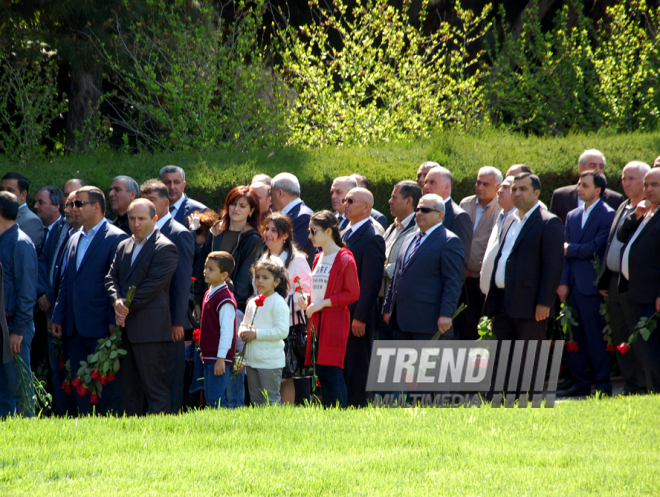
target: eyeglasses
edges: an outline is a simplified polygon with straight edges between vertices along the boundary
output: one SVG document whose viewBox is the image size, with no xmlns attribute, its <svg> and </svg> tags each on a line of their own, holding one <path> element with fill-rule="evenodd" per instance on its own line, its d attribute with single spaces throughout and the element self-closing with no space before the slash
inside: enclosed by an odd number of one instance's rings
<svg viewBox="0 0 660 497">
<path fill-rule="evenodd" d="M 436 212 L 440 213 L 443 212 L 438 210 L 425 207 L 418 207 L 414 209 L 416 213 L 421 211 L 422 213 L 427 214 L 431 212 Z"/>
<path fill-rule="evenodd" d="M 91 201 L 87 201 L 75 200 L 73 203 L 73 204 L 76 208 L 80 208 L 85 205 L 88 204 L 93 204 L 95 203 Z"/>
<path fill-rule="evenodd" d="M 354 203 L 366 203 L 362 201 L 358 201 L 353 198 L 344 198 L 342 201 L 342 203 L 346 203 L 350 205 L 351 205 Z"/>
</svg>

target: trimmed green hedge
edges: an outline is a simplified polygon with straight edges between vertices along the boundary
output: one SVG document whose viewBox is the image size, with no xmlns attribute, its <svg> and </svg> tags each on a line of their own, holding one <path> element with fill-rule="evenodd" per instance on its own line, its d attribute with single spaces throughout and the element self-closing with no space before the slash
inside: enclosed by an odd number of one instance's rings
<svg viewBox="0 0 660 497">
<path fill-rule="evenodd" d="M 61 187 L 68 178 L 78 177 L 107 191 L 114 175 L 126 174 L 140 182 L 155 177 L 162 165 L 175 164 L 186 169 L 187 192 L 190 196 L 214 208 L 220 208 L 228 191 L 236 185 L 248 183 L 254 174 L 266 173 L 272 176 L 283 171 L 294 173 L 301 181 L 302 197 L 309 206 L 317 210 L 330 207 L 330 185 L 334 177 L 358 172 L 370 178 L 377 209 L 389 216 L 387 201 L 396 182 L 403 179 L 414 179 L 420 162 L 433 160 L 450 169 L 456 178 L 452 197 L 457 201 L 471 194 L 478 169 L 485 165 L 492 165 L 504 171 L 514 163 L 527 163 L 542 180 L 542 201 L 549 202 L 553 189 L 575 182 L 577 178 L 577 159 L 584 149 L 597 148 L 606 155 L 609 187 L 620 191 L 620 172 L 626 162 L 640 160 L 651 164 L 660 153 L 660 133 L 573 135 L 561 138 L 544 138 L 492 132 L 475 136 L 447 133 L 439 134 L 431 139 L 402 143 L 390 143 L 360 148 L 328 148 L 307 150 L 281 149 L 252 152 L 165 153 L 128 155 L 112 151 L 83 155 L 74 155 L 36 162 L 26 166 L 13 165 L 0 155 L 0 166 L 4 172 L 15 170 L 27 175 L 33 190 L 50 183 Z"/>
</svg>

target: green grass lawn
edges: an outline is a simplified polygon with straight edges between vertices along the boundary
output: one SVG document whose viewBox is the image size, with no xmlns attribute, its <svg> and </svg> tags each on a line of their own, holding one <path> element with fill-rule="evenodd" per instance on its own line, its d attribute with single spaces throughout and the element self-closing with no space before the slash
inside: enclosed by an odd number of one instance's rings
<svg viewBox="0 0 660 497">
<path fill-rule="evenodd" d="M 200 494 L 299 495 L 347 494 L 358 495 L 567 495 L 590 494 L 621 495 L 660 495 L 660 396 L 643 397 L 561 402 L 552 409 L 370 409 L 342 411 L 313 408 L 248 408 L 230 411 L 205 410 L 177 416 L 139 418 L 13 419 L 0 423 L 0 495 L 124 495 Z"/>
</svg>

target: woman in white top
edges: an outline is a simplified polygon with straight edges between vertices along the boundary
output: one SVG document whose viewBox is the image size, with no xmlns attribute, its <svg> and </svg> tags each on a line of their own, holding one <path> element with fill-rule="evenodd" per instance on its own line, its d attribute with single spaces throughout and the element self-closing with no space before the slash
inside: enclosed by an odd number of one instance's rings
<svg viewBox="0 0 660 497">
<path fill-rule="evenodd" d="M 286 299 L 289 306 L 293 305 L 294 318 L 296 312 L 301 310 L 298 303 L 298 299 L 295 295 L 297 286 L 302 287 L 304 293 L 308 294 L 311 289 L 311 270 L 307 261 L 306 254 L 298 251 L 293 240 L 293 228 L 290 219 L 285 215 L 278 212 L 269 214 L 263 221 L 261 231 L 267 250 L 263 255 L 261 259 L 269 259 L 281 262 L 285 268 L 289 279 L 289 291 Z M 288 378 L 284 377 L 281 387 L 281 403 L 294 405 L 295 397 L 295 388 L 294 379 L 305 378 L 306 376 L 303 371 L 304 365 L 299 361 L 299 368 L 293 376 Z M 294 283 L 295 278 L 300 278 L 299 283 Z M 290 320 L 290 325 L 297 324 Z"/>
</svg>

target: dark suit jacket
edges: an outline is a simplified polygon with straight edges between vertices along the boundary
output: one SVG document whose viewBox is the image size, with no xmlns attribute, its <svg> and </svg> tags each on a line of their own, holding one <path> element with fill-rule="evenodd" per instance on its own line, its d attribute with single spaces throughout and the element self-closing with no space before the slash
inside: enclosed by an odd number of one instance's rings
<svg viewBox="0 0 660 497">
<path fill-rule="evenodd" d="M 91 242 L 81 262 L 80 269 L 76 269 L 77 248 L 81 237 L 81 230 L 72 235 L 67 244 L 66 268 L 60 282 L 59 293 L 53 311 L 52 322 L 62 325 L 68 337 L 73 335 L 74 329 L 84 338 L 103 338 L 109 334 L 109 326 L 115 324 L 114 313 L 104 288 L 104 282 L 119 243 L 128 237 L 125 233 L 106 221 Z"/>
<path fill-rule="evenodd" d="M 377 233 L 371 222 L 366 222 L 355 231 L 345 242 L 348 248 L 352 253 L 356 263 L 360 288 L 360 296 L 357 301 L 349 305 L 351 320 L 356 319 L 369 325 L 375 317 L 376 303 L 381 285 L 383 276 L 385 256 L 385 244 L 382 236 Z"/>
<path fill-rule="evenodd" d="M 552 307 L 563 270 L 564 248 L 563 227 L 561 221 L 554 215 L 539 206 L 529 217 L 518 236 L 506 263 L 505 282 L 505 303 L 507 315 L 512 318 L 523 319 L 534 319 L 537 305 Z M 495 259 L 490 287 L 484 306 L 485 315 L 493 317 L 498 310 L 496 301 L 493 297 L 495 287 L 495 277 L 505 238 L 513 220 L 511 215 L 505 222 L 500 238 L 500 248 Z"/>
<path fill-rule="evenodd" d="M 311 268 L 316 254 L 316 250 L 313 246 L 311 241 L 308 237 L 309 221 L 314 212 L 302 202 L 291 209 L 287 214 L 291 221 L 293 226 L 294 240 L 297 245 L 299 250 L 307 254 L 307 259 Z"/>
<path fill-rule="evenodd" d="M 44 225 L 40 218 L 26 206 L 19 209 L 16 221 L 20 229 L 28 235 L 32 241 L 38 252 L 41 247 L 43 238 L 43 231 Z"/>
<path fill-rule="evenodd" d="M 187 224 L 185 218 L 195 211 L 204 211 L 208 210 L 208 207 L 201 203 L 190 198 L 185 196 L 183 201 L 180 207 L 177 211 L 174 217 L 175 220 L 187 228 Z"/>
<path fill-rule="evenodd" d="M 598 290 L 609 290 L 610 280 L 613 274 L 607 267 L 607 259 L 609 250 L 613 239 L 616 235 L 617 227 L 626 207 L 630 204 L 630 200 L 626 199 L 619 207 L 616 211 L 607 240 L 606 248 L 603 256 L 601 259 L 601 267 L 598 279 Z"/>
<path fill-rule="evenodd" d="M 53 269 L 52 294 L 53 300 L 48 299 L 52 304 L 50 312 L 48 317 L 52 319 L 54 308 L 54 304 L 58 298 L 62 279 L 61 269 L 66 259 L 69 246 L 68 242 L 73 234 L 74 230 L 67 225 L 64 229 L 67 229 L 64 240 L 59 251 L 56 255 L 53 263 L 54 267 Z"/>
<path fill-rule="evenodd" d="M 388 224 L 386 216 L 378 211 L 372 208 L 370 215 L 370 217 L 376 221 L 382 226 L 383 230 L 387 230 Z"/>
<path fill-rule="evenodd" d="M 50 303 L 54 303 L 54 295 L 52 282 L 50 280 L 50 274 L 59 252 L 58 244 L 60 240 L 60 236 L 66 236 L 66 231 L 62 234 L 62 230 L 68 230 L 68 225 L 65 218 L 63 217 L 51 228 L 49 236 L 38 258 L 38 272 L 37 295 L 40 296 L 45 294 Z M 62 243 L 65 245 L 66 241 Z"/>
<path fill-rule="evenodd" d="M 164 235 L 176 246 L 178 254 L 178 264 L 171 281 L 169 292 L 172 326 L 182 326 L 186 329 L 190 329 L 191 325 L 189 314 L 189 306 L 192 272 L 193 274 L 193 260 L 195 249 L 195 241 L 190 231 L 171 217 L 162 227 L 160 231 Z"/>
<path fill-rule="evenodd" d="M 156 229 L 139 252 L 133 266 L 131 262 L 135 243 L 132 238 L 119 243 L 113 263 L 105 279 L 105 287 L 108 299 L 113 303 L 119 298 L 126 298 L 128 290 L 131 286 L 136 286 L 136 291 L 125 322 L 125 328 L 129 339 L 132 343 L 171 342 L 171 321 L 169 297 L 169 287 L 178 263 L 177 247 Z"/>
<path fill-rule="evenodd" d="M 456 310 L 462 286 L 461 276 L 465 257 L 463 244 L 456 235 L 441 225 L 435 229 L 412 256 L 404 270 L 405 256 L 419 231 L 414 229 L 405 236 L 397 257 L 395 273 L 385 301 L 383 312 L 391 314 L 396 304 L 396 324 L 401 331 L 421 333 L 433 336 L 438 330 L 437 321 L 440 316 L 451 317 Z M 454 334 L 453 327 L 445 335 L 451 338 Z M 395 325 L 390 320 L 390 326 Z"/>
<path fill-rule="evenodd" d="M 629 259 L 629 275 L 631 279 L 627 280 L 621 273 L 619 281 L 619 289 L 622 293 L 626 290 L 628 299 L 636 304 L 643 305 L 655 304 L 656 298 L 660 298 L 660 258 L 659 254 L 660 240 L 660 213 L 657 211 L 645 226 L 630 248 Z M 625 242 L 622 251 L 622 257 L 628 243 L 641 223 L 643 218 L 636 220 L 634 210 L 628 214 L 622 224 L 617 235 L 620 241 Z"/>
<path fill-rule="evenodd" d="M 13 360 L 13 354 L 12 354 L 9 336 L 9 328 L 6 320 L 4 300 L 4 283 L 3 279 L 4 275 L 1 263 L 0 266 L 0 346 L 2 349 L 2 353 L 0 357 L 0 368 L 3 364 L 7 364 Z"/>
<path fill-rule="evenodd" d="M 578 207 L 577 184 L 556 189 L 553 193 L 549 209 L 549 211 L 559 217 L 563 224 L 565 223 L 568 212 Z M 624 200 L 622 195 L 607 188 L 601 200 L 616 211 L 620 205 Z"/>
<path fill-rule="evenodd" d="M 473 224 L 468 213 L 452 200 L 445 202 L 445 215 L 443 225 L 445 229 L 450 231 L 457 235 L 463 244 L 464 254 L 464 258 L 462 276 L 463 280 L 466 278 L 468 270 L 468 262 L 473 235 Z"/>
<path fill-rule="evenodd" d="M 583 229 L 582 226 L 582 208 L 576 208 L 568 213 L 564 231 L 565 242 L 569 243 L 565 258 L 562 277 L 560 284 L 567 285 L 573 291 L 577 291 L 583 295 L 600 295 L 596 283 L 598 276 L 593 264 L 596 254 L 601 261 L 604 254 L 608 236 L 615 213 L 608 205 L 601 201 L 596 204 L 590 214 Z"/>
</svg>

